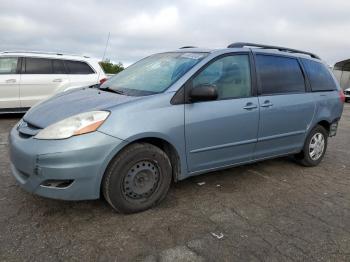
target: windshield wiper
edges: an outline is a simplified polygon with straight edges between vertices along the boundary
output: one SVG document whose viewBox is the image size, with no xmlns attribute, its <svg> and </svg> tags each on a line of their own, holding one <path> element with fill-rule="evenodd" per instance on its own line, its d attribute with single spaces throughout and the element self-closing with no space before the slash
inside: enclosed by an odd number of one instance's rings
<svg viewBox="0 0 350 262">
<path fill-rule="evenodd" d="M 125 95 L 125 92 L 121 90 L 117 89 L 111 89 L 110 87 L 106 87 L 104 88 L 99 88 L 102 90 L 111 92 L 123 95 Z"/>
</svg>

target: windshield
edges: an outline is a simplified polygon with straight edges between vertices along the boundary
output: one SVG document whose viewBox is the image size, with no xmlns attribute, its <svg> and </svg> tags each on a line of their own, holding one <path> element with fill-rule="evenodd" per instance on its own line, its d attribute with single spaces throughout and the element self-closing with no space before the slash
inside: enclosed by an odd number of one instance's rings
<svg viewBox="0 0 350 262">
<path fill-rule="evenodd" d="M 107 89 L 127 95 L 138 96 L 149 95 L 163 92 L 174 83 L 207 55 L 207 53 L 201 53 L 197 52 L 193 53 L 173 52 L 175 53 L 166 53 L 156 54 L 143 59 L 127 68 L 111 78 L 99 87 L 102 89 Z"/>
</svg>

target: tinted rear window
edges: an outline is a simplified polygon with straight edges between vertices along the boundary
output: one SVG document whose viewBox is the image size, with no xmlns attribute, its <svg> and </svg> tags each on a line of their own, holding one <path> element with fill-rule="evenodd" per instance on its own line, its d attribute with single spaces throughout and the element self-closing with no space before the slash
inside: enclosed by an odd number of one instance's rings
<svg viewBox="0 0 350 262">
<path fill-rule="evenodd" d="M 50 59 L 40 58 L 31 58 L 27 57 L 26 59 L 25 57 L 25 73 L 28 74 L 52 74 L 52 64 Z"/>
<path fill-rule="evenodd" d="M 299 64 L 297 60 L 293 58 L 281 57 L 277 56 L 261 55 L 257 55 L 256 58 L 257 69 L 259 74 L 261 84 L 262 94 L 277 94 L 284 93 L 301 92 L 305 92 L 305 81 Z"/>
<path fill-rule="evenodd" d="M 94 72 L 90 66 L 87 63 L 79 61 L 72 61 L 66 60 L 65 63 L 68 69 L 69 74 L 93 74 Z"/>
<path fill-rule="evenodd" d="M 331 75 L 331 74 L 324 64 L 314 61 L 306 59 L 303 59 L 303 63 L 311 85 L 312 91 L 329 91 L 336 90 L 336 85 Z"/>
<path fill-rule="evenodd" d="M 66 73 L 63 61 L 61 60 L 54 60 L 52 61 L 53 65 L 53 73 L 56 74 L 64 74 Z"/>
</svg>

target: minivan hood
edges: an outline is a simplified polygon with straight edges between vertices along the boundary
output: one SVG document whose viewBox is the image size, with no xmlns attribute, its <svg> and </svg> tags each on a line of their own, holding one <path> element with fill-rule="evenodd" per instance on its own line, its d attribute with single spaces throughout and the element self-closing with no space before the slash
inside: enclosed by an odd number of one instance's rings
<svg viewBox="0 0 350 262">
<path fill-rule="evenodd" d="M 140 99 L 140 97 L 127 96 L 105 91 L 95 88 L 83 88 L 64 92 L 54 96 L 51 98 L 40 103 L 33 107 L 24 115 L 23 120 L 30 124 L 39 128 L 44 128 L 52 124 L 69 117 L 80 113 L 98 110 L 107 110 L 112 107 L 128 102 L 132 100 Z"/>
</svg>

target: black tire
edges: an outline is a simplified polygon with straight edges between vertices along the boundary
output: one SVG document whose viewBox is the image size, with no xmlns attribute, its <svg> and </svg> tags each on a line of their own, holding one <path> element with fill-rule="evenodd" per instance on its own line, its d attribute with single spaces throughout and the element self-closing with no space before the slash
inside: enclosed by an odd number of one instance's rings
<svg viewBox="0 0 350 262">
<path fill-rule="evenodd" d="M 146 210 L 156 205 L 165 198 L 170 186 L 172 178 L 172 170 L 171 163 L 167 155 L 159 148 L 153 145 L 146 143 L 135 143 L 122 150 L 111 162 L 104 175 L 102 183 L 102 188 L 103 194 L 108 203 L 119 213 L 134 213 Z"/>
<path fill-rule="evenodd" d="M 303 150 L 299 154 L 295 155 L 295 157 L 301 165 L 308 167 L 310 167 L 317 166 L 322 160 L 325 154 L 327 148 L 328 138 L 328 131 L 323 127 L 319 125 L 317 125 L 317 126 L 313 128 L 307 137 L 304 144 Z M 311 143 L 314 144 L 312 143 L 316 140 L 314 139 L 317 134 L 321 134 L 320 138 L 322 136 L 324 140 L 324 144 L 322 152 L 318 152 L 314 157 L 310 156 L 316 151 L 312 148 Z"/>
</svg>

